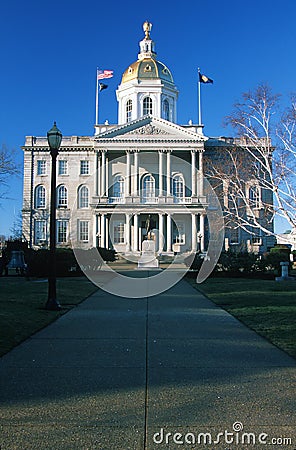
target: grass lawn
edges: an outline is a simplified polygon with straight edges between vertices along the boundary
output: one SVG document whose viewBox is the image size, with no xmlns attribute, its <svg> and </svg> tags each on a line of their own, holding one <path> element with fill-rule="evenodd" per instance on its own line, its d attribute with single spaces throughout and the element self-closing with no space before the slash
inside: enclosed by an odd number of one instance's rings
<svg viewBox="0 0 296 450">
<path fill-rule="evenodd" d="M 215 303 L 236 317 L 242 322 L 255 331 L 266 338 L 274 344 L 296 358 L 296 282 L 276 282 L 272 280 L 243 279 L 239 278 L 209 278 L 204 283 L 197 285 L 194 278 L 186 278 L 190 283 L 204 294 Z"/>
<path fill-rule="evenodd" d="M 63 278 L 57 280 L 57 296 L 63 309 L 60 311 L 48 311 L 44 309 L 47 298 L 47 290 L 48 286 L 46 281 L 37 279 L 28 281 L 23 277 L 0 277 L 0 355 L 2 355 L 27 338 L 50 323 L 97 290 L 97 287 L 92 284 L 88 279 L 83 277 Z"/>
</svg>

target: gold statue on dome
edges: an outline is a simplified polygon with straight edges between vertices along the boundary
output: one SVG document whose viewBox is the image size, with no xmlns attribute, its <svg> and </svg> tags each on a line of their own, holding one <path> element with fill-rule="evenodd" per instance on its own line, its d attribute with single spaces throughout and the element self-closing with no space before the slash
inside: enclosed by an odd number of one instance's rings
<svg viewBox="0 0 296 450">
<path fill-rule="evenodd" d="M 150 38 L 150 32 L 152 28 L 152 23 L 148 22 L 150 21 L 145 21 L 143 25 L 143 29 L 145 33 L 145 39 L 149 40 Z"/>
</svg>

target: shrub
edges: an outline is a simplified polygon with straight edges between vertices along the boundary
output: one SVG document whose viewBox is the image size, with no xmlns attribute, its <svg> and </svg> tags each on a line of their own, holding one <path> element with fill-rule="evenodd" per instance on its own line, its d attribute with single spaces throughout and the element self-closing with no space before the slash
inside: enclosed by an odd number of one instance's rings
<svg viewBox="0 0 296 450">
<path fill-rule="evenodd" d="M 116 252 L 114 249 L 110 249 L 99 247 L 98 246 L 98 251 L 100 254 L 102 258 L 105 262 L 111 262 L 116 260 Z"/>
<path fill-rule="evenodd" d="M 49 259 L 49 249 L 41 249 L 36 251 L 32 250 L 27 251 L 25 255 L 25 259 L 28 265 L 28 273 L 30 276 L 43 277 L 48 277 Z M 72 249 L 61 249 L 59 247 L 56 251 L 56 272 L 57 276 L 61 277 L 81 275 L 81 271 L 77 262 L 74 254 Z"/>
<path fill-rule="evenodd" d="M 289 261 L 290 263 L 289 252 L 273 251 L 272 251 L 264 256 L 265 268 L 267 270 L 271 270 L 275 272 L 279 275 L 281 275 L 281 268 L 280 263 L 282 262 Z"/>
<path fill-rule="evenodd" d="M 281 269 L 280 262 L 289 261 L 289 251 L 282 252 L 280 248 L 276 248 L 269 252 L 263 255 L 258 255 L 253 253 L 226 251 L 222 252 L 217 263 L 213 273 L 214 276 L 223 276 L 223 275 L 235 277 L 256 276 L 272 277 L 276 274 L 281 274 Z M 189 267 L 195 271 L 199 270 L 203 261 L 199 254 L 191 254 L 184 261 L 187 267 Z"/>
<path fill-rule="evenodd" d="M 257 273 L 262 271 L 262 265 L 260 259 L 257 255 L 253 253 L 243 252 L 239 252 L 225 251 L 227 252 L 222 252 L 219 259 L 215 269 L 216 272 L 225 272 L 232 275 L 248 275 L 253 273 Z"/>
<path fill-rule="evenodd" d="M 184 257 L 184 262 L 186 266 L 190 268 L 192 270 L 197 271 L 200 269 L 203 262 L 203 259 L 199 253 L 193 253 L 191 254 L 185 258 Z"/>
</svg>

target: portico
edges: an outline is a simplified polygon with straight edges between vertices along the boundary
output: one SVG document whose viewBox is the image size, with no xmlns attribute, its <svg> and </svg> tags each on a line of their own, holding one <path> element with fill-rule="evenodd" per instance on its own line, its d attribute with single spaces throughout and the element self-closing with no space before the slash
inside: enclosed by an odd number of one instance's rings
<svg viewBox="0 0 296 450">
<path fill-rule="evenodd" d="M 115 248 L 119 253 L 128 254 L 130 253 L 139 254 L 141 250 L 141 245 L 143 241 L 147 236 L 146 224 L 149 217 L 151 224 L 151 228 L 149 232 L 149 238 L 155 241 L 155 246 L 158 254 L 166 254 L 195 252 L 198 248 L 198 235 L 199 239 L 200 249 L 204 249 L 204 215 L 200 213 L 185 214 L 176 212 L 154 212 L 147 210 L 134 213 L 129 210 L 129 212 L 104 213 L 96 214 L 97 229 L 96 234 L 97 240 L 96 245 L 108 248 Z"/>
</svg>

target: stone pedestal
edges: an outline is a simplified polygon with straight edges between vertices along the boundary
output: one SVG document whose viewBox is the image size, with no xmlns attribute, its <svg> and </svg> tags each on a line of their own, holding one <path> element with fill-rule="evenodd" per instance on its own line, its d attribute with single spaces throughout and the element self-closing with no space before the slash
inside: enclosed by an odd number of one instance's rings
<svg viewBox="0 0 296 450">
<path fill-rule="evenodd" d="M 141 256 L 139 260 L 138 261 L 138 269 L 158 269 L 159 267 L 159 262 L 156 258 L 155 253 L 155 242 L 152 240 L 144 240 L 142 243 L 142 247 Z"/>
<path fill-rule="evenodd" d="M 280 262 L 280 264 L 282 272 L 281 277 L 276 277 L 275 281 L 288 281 L 295 280 L 295 278 L 290 276 L 289 275 L 288 270 L 289 272 L 289 262 Z"/>
</svg>

